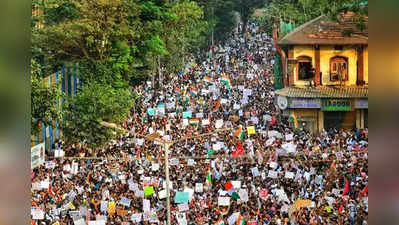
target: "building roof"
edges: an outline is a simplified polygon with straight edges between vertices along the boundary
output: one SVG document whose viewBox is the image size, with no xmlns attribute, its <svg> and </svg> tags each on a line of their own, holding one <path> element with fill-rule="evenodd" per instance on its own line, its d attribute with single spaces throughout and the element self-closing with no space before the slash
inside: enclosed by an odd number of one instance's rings
<svg viewBox="0 0 399 225">
<path fill-rule="evenodd" d="M 368 98 L 368 86 L 361 87 L 357 86 L 328 86 L 306 87 L 299 87 L 293 86 L 291 87 L 287 87 L 277 91 L 276 92 L 277 95 L 289 97 L 294 98 Z"/>
<path fill-rule="evenodd" d="M 368 42 L 368 18 L 366 17 L 364 21 L 366 26 L 364 30 L 361 31 L 358 29 L 354 20 L 353 13 L 348 13 L 346 14 L 342 14 L 339 22 L 332 21 L 326 15 L 322 15 L 300 26 L 288 34 L 279 41 L 279 44 L 284 45 L 296 45 L 300 44 L 305 45 L 343 45 L 362 44 L 366 45 Z M 353 34 L 350 36 L 344 36 L 343 33 L 344 30 L 354 30 Z"/>
</svg>

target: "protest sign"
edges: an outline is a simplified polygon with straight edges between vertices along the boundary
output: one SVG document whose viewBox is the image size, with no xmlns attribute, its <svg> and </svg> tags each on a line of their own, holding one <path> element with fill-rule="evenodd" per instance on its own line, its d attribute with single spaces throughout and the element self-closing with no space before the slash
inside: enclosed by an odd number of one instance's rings
<svg viewBox="0 0 399 225">
<path fill-rule="evenodd" d="M 270 162 L 269 165 L 269 167 L 273 169 L 277 169 L 278 165 L 276 162 Z"/>
<path fill-rule="evenodd" d="M 247 127 L 248 136 L 249 135 L 257 133 L 255 131 L 255 127 L 254 126 L 251 126 Z"/>
<path fill-rule="evenodd" d="M 41 143 L 32 147 L 31 150 L 31 169 L 33 169 L 40 166 L 40 165 L 44 164 L 45 160 L 45 142 Z"/>
<path fill-rule="evenodd" d="M 239 214 L 239 211 L 238 213 L 234 213 L 229 217 L 228 217 L 227 221 L 229 225 L 235 225 L 236 222 L 238 218 Z"/>
<path fill-rule="evenodd" d="M 44 215 L 45 215 L 44 211 L 38 208 L 34 207 L 32 207 L 31 211 L 32 219 L 37 220 L 42 220 L 44 219 Z"/>
<path fill-rule="evenodd" d="M 119 204 L 124 205 L 122 206 L 130 207 L 131 200 L 125 197 L 121 197 L 123 198 L 119 201 Z"/>
<path fill-rule="evenodd" d="M 193 159 L 188 159 L 187 161 L 187 165 L 190 166 L 194 166 L 195 164 L 195 160 Z"/>
<path fill-rule="evenodd" d="M 154 108 L 148 108 L 147 110 L 147 114 L 150 116 L 154 116 L 156 112 Z"/>
<path fill-rule="evenodd" d="M 163 199 L 167 197 L 167 190 L 162 190 L 158 192 L 158 197 L 159 199 Z"/>
<path fill-rule="evenodd" d="M 203 113 L 196 113 L 196 118 L 200 119 L 203 118 Z"/>
<path fill-rule="evenodd" d="M 293 136 L 294 138 L 294 134 L 286 134 L 285 137 L 286 141 L 290 141 L 294 139 Z"/>
<path fill-rule="evenodd" d="M 269 170 L 268 173 L 268 177 L 271 178 L 275 179 L 279 176 L 278 175 L 277 171 Z"/>
<path fill-rule="evenodd" d="M 73 161 L 72 164 L 71 168 L 71 172 L 74 176 L 75 175 L 78 173 L 79 166 L 78 162 Z"/>
<path fill-rule="evenodd" d="M 132 214 L 130 220 L 134 222 L 139 223 L 142 221 L 142 213 L 135 213 L 137 214 Z"/>
<path fill-rule="evenodd" d="M 230 197 L 218 197 L 218 205 L 221 206 L 229 206 L 230 204 Z"/>
<path fill-rule="evenodd" d="M 202 122 L 202 126 L 205 126 L 210 124 L 210 123 L 209 119 L 203 119 Z"/>
<path fill-rule="evenodd" d="M 193 118 L 192 117 L 192 111 L 186 111 L 185 112 L 184 111 L 182 115 L 183 119 Z"/>
<path fill-rule="evenodd" d="M 154 194 L 155 190 L 154 192 L 154 187 L 152 186 L 148 186 L 144 188 L 144 193 L 145 197 L 149 196 Z"/>
<path fill-rule="evenodd" d="M 77 220 L 72 221 L 74 222 L 74 225 L 86 225 L 86 223 L 84 219 L 82 218 L 81 218 Z"/>
<path fill-rule="evenodd" d="M 45 168 L 48 169 L 52 169 L 56 167 L 56 163 L 52 161 L 46 161 L 45 164 Z"/>
<path fill-rule="evenodd" d="M 146 199 L 143 199 L 143 212 L 149 212 L 150 210 L 150 200 Z"/>
<path fill-rule="evenodd" d="M 253 167 L 255 168 L 251 168 L 252 176 L 257 177 L 255 176 L 260 176 L 260 175 L 259 171 L 257 167 Z"/>
<path fill-rule="evenodd" d="M 158 171 L 158 170 L 160 166 L 158 163 L 152 163 L 152 171 Z"/>
<path fill-rule="evenodd" d="M 187 203 L 183 203 L 185 204 L 178 204 L 178 208 L 179 212 L 189 211 L 189 207 Z"/>
<path fill-rule="evenodd" d="M 247 202 L 249 199 L 248 194 L 248 190 L 246 189 L 240 189 L 239 192 L 240 200 L 243 202 Z"/>
<path fill-rule="evenodd" d="M 294 177 L 294 173 L 292 172 L 287 171 L 285 174 L 285 178 L 289 179 L 293 179 Z"/>
<path fill-rule="evenodd" d="M 291 143 L 286 143 L 282 145 L 282 148 L 286 150 L 288 154 L 289 153 L 295 153 L 296 151 L 297 146 L 295 144 Z"/>
<path fill-rule="evenodd" d="M 195 188 L 195 192 L 202 193 L 203 191 L 203 184 L 201 183 L 196 183 Z"/>
<path fill-rule="evenodd" d="M 176 218 L 179 224 L 180 225 L 187 225 L 187 222 L 185 213 L 183 213 L 177 212 L 176 214 Z"/>
<path fill-rule="evenodd" d="M 175 166 L 179 165 L 179 159 L 173 158 L 171 159 L 170 160 L 170 165 Z"/>
<path fill-rule="evenodd" d="M 189 193 L 187 192 L 176 192 L 176 194 L 174 200 L 175 203 L 188 203 L 189 199 Z"/>
<path fill-rule="evenodd" d="M 216 128 L 218 129 L 222 127 L 224 122 L 223 123 L 223 119 L 219 119 L 221 120 L 216 120 L 215 125 Z"/>
<path fill-rule="evenodd" d="M 267 198 L 268 194 L 268 190 L 266 189 L 261 189 L 259 192 L 259 194 L 260 198 L 265 199 Z"/>
<path fill-rule="evenodd" d="M 231 181 L 232 184 L 234 189 L 240 189 L 241 187 L 241 181 Z"/>
</svg>

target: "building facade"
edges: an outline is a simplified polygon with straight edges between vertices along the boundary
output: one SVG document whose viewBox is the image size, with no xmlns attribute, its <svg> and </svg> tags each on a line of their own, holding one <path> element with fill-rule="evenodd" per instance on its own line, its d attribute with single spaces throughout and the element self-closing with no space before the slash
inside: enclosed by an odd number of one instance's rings
<svg viewBox="0 0 399 225">
<path fill-rule="evenodd" d="M 287 85 L 283 89 L 276 91 L 276 100 L 279 108 L 284 111 L 283 115 L 289 115 L 293 126 L 305 129 L 314 132 L 332 128 L 341 129 L 364 128 L 368 127 L 368 39 L 367 28 L 362 31 L 358 30 L 350 14 L 346 14 L 337 22 L 331 21 L 325 16 L 321 16 L 299 27 L 281 39 L 278 43 L 287 56 L 287 63 L 286 74 L 283 75 Z M 346 29 L 351 29 L 353 33 L 349 36 L 343 34 Z"/>
</svg>

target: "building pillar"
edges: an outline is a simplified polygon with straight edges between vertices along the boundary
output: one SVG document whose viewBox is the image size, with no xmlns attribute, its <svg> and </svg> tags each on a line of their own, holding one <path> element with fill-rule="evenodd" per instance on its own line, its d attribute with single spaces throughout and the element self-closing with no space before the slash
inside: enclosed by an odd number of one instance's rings
<svg viewBox="0 0 399 225">
<path fill-rule="evenodd" d="M 288 75 L 288 84 L 289 86 L 293 86 L 294 84 L 294 70 L 290 71 L 287 71 Z M 293 59 L 294 57 L 294 50 L 292 46 L 290 46 L 288 52 L 288 59 Z"/>
<path fill-rule="evenodd" d="M 362 110 L 358 109 L 356 109 L 356 128 L 358 129 L 362 129 Z"/>
<path fill-rule="evenodd" d="M 322 110 L 318 110 L 318 132 L 322 131 L 324 128 L 324 112 Z"/>
<path fill-rule="evenodd" d="M 317 86 L 322 85 L 321 79 L 320 64 L 320 46 L 316 45 L 314 48 L 315 57 L 314 55 L 315 61 L 315 83 Z"/>
<path fill-rule="evenodd" d="M 358 59 L 357 66 L 358 66 L 357 71 L 357 77 L 356 84 L 359 85 L 364 85 L 364 57 L 363 46 L 359 46 L 357 49 L 357 55 Z"/>
</svg>

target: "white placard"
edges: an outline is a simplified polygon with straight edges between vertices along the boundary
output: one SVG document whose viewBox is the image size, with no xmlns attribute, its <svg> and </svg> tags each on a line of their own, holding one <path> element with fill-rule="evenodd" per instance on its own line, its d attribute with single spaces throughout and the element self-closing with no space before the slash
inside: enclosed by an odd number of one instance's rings
<svg viewBox="0 0 399 225">
<path fill-rule="evenodd" d="M 294 134 L 286 134 L 285 137 L 286 141 L 290 141 L 294 139 Z"/>
<path fill-rule="evenodd" d="M 179 212 L 189 211 L 189 207 L 187 203 L 183 203 L 185 204 L 178 204 L 178 208 Z"/>
<path fill-rule="evenodd" d="M 210 124 L 210 123 L 209 119 L 203 119 L 202 122 L 202 126 L 205 126 Z"/>
<path fill-rule="evenodd" d="M 278 165 L 278 163 L 274 162 L 270 162 L 269 164 L 270 168 L 275 169 L 277 169 Z"/>
<path fill-rule="evenodd" d="M 171 159 L 170 160 L 170 165 L 175 166 L 179 165 L 179 159 L 173 158 Z"/>
<path fill-rule="evenodd" d="M 195 160 L 193 159 L 188 159 L 187 161 L 187 165 L 190 166 L 194 166 L 195 164 Z"/>
<path fill-rule="evenodd" d="M 229 206 L 230 204 L 230 197 L 218 197 L 218 205 L 221 206 Z"/>
<path fill-rule="evenodd" d="M 152 171 L 158 171 L 160 166 L 158 163 L 152 163 Z"/>
<path fill-rule="evenodd" d="M 143 212 L 150 212 L 150 200 L 146 199 L 143 199 Z"/>
<path fill-rule="evenodd" d="M 252 175 L 255 177 L 257 176 L 261 176 L 260 175 L 259 171 L 257 167 L 253 167 L 255 168 L 251 168 Z"/>
<path fill-rule="evenodd" d="M 167 197 L 167 191 L 166 190 L 162 190 L 158 192 L 158 197 L 159 199 L 163 199 Z"/>
<path fill-rule="evenodd" d="M 200 193 L 204 192 L 203 191 L 203 184 L 201 183 L 196 183 L 195 186 L 195 192 Z"/>
<path fill-rule="evenodd" d="M 45 160 L 45 144 L 44 142 L 32 147 L 31 150 L 31 169 L 33 169 L 43 164 L 44 164 Z"/>
<path fill-rule="evenodd" d="M 246 189 L 240 189 L 239 192 L 240 200 L 243 202 L 247 202 L 249 199 L 248 194 L 248 190 Z"/>
<path fill-rule="evenodd" d="M 223 119 L 219 119 L 221 120 L 216 120 L 215 125 L 216 128 L 218 129 L 222 127 L 223 127 L 223 122 L 224 124 Z"/>
<path fill-rule="evenodd" d="M 234 189 L 240 189 L 241 187 L 241 181 L 231 181 L 232 184 Z"/>
<path fill-rule="evenodd" d="M 289 179 L 293 179 L 295 175 L 293 172 L 287 171 L 285 174 L 285 178 Z"/>
<path fill-rule="evenodd" d="M 279 176 L 278 175 L 277 171 L 269 170 L 268 173 L 268 177 L 271 178 L 275 179 Z"/>
</svg>

